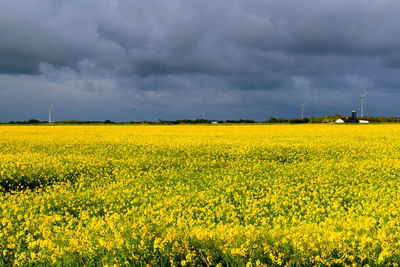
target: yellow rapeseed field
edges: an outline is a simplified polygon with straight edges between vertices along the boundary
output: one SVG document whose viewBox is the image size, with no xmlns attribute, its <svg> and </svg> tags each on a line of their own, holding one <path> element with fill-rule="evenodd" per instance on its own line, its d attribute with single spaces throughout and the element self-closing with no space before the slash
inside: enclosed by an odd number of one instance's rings
<svg viewBox="0 0 400 267">
<path fill-rule="evenodd" d="M 205 265 L 290 266 L 307 265 L 334 266 L 363 265 L 400 266 L 400 125 L 292 125 L 132 126 L 0 126 L 0 265 L 48 265 L 73 266 L 114 265 L 192 266 Z"/>
</svg>

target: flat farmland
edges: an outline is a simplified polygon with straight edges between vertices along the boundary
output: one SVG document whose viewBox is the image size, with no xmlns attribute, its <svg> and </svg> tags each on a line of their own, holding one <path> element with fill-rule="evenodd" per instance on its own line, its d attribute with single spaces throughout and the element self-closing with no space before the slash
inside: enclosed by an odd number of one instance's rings
<svg viewBox="0 0 400 267">
<path fill-rule="evenodd" d="M 398 266 L 400 259 L 400 124 L 364 125 L 345 125 L 315 124 L 300 125 L 102 126 L 0 126 L 0 265 L 30 265 L 91 266 L 95 265 L 212 266 L 282 266 L 311 265 L 329 266 L 364 265 Z"/>
</svg>

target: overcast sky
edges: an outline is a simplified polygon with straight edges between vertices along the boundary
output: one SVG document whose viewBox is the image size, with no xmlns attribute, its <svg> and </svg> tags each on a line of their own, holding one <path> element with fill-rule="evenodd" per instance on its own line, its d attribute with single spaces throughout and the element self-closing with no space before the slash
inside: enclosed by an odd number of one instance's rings
<svg viewBox="0 0 400 267">
<path fill-rule="evenodd" d="M 387 115 L 400 116 L 400 1 L 396 0 L 216 0 L 67 0 L 0 0 L 0 121 L 38 119 L 47 120 L 47 101 L 54 104 L 54 120 L 103 120 L 128 121 L 133 119 L 132 107 L 136 108 L 136 120 L 181 119 L 185 118 L 232 119 L 244 118 L 262 120 L 272 117 L 300 117 L 300 105 L 304 101 L 307 116 L 318 116 L 338 113 L 349 114 L 352 109 L 360 110 L 359 90 L 368 90 L 366 115 Z"/>
</svg>

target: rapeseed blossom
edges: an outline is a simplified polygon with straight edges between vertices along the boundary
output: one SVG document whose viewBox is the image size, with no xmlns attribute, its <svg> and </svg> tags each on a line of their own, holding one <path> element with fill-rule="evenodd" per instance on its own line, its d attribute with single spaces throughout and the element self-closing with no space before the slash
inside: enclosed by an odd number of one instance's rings
<svg viewBox="0 0 400 267">
<path fill-rule="evenodd" d="M 400 261 L 400 150 L 399 125 L 309 125 L 119 126 L 33 126 L 29 127 L 0 126 L 0 265 L 96 265 L 115 266 L 138 265 L 211 266 L 240 265 L 245 266 L 340 265 L 390 265 L 397 266 Z"/>
</svg>

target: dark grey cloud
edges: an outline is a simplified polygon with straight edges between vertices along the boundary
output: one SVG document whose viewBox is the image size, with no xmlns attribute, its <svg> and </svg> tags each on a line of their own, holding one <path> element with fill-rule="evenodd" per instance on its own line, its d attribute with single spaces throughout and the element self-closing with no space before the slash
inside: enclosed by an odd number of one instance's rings
<svg viewBox="0 0 400 267">
<path fill-rule="evenodd" d="M 160 114 L 168 118 L 198 117 L 205 108 L 209 116 L 231 118 L 247 116 L 256 120 L 273 116 L 298 116 L 298 104 L 307 97 L 309 116 L 345 112 L 358 106 L 357 95 L 362 88 L 370 91 L 368 102 L 371 113 L 398 115 L 396 105 L 380 105 L 398 97 L 400 61 L 399 9 L 400 2 L 396 0 L 375 0 L 371 1 L 353 0 L 300 1 L 228 0 L 215 1 L 181 0 L 164 1 L 156 0 L 139 1 L 119 0 L 94 1 L 30 0 L 25 1 L 1 0 L 0 5 L 0 84 L 1 90 L 0 105 L 11 112 L 1 112 L 0 120 L 22 119 L 23 108 L 17 114 L 17 104 L 38 112 L 43 109 L 38 99 L 53 99 L 56 105 L 64 107 L 59 119 L 63 119 L 75 113 L 77 119 L 82 119 L 80 114 L 89 114 L 95 119 L 108 114 L 109 119 L 128 120 L 130 107 L 135 104 L 141 112 L 143 119 L 157 119 Z M 14 100 L 23 94 L 24 100 Z"/>
</svg>

